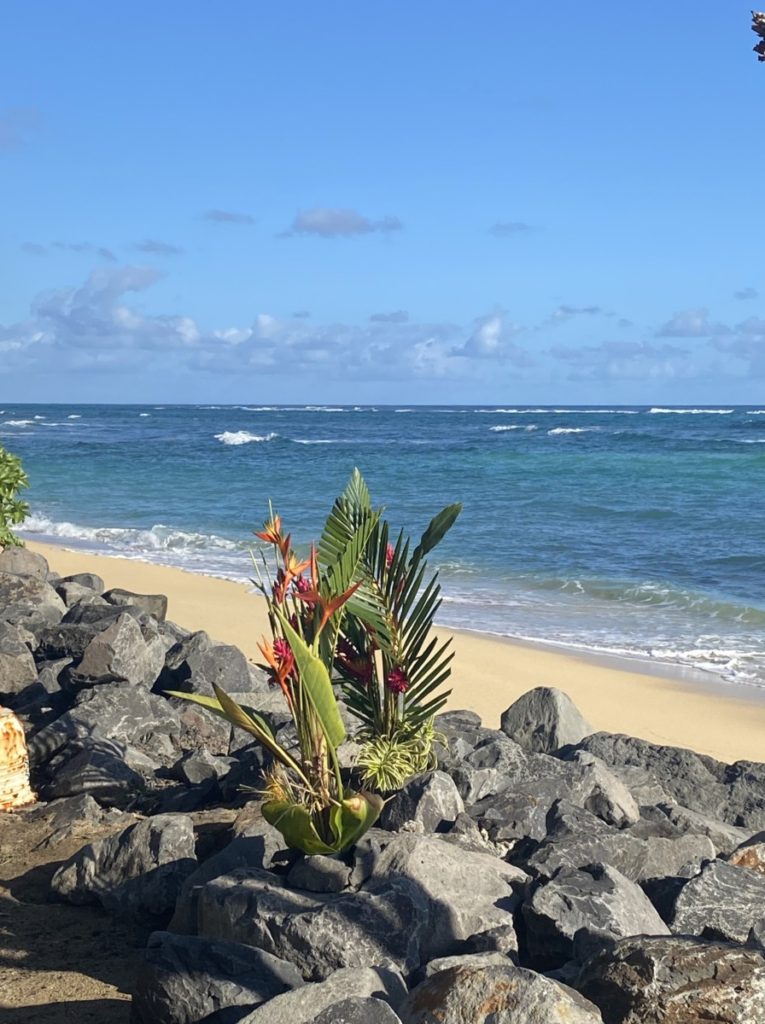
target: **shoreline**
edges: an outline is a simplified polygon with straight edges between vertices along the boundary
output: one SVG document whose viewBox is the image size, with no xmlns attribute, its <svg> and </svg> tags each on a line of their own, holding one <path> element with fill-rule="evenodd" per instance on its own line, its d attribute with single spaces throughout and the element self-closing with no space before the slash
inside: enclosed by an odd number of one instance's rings
<svg viewBox="0 0 765 1024">
<path fill-rule="evenodd" d="M 569 651 L 486 633 L 436 626 L 438 635 L 454 637 L 454 657 L 449 707 L 474 709 L 489 727 L 498 727 L 500 713 L 524 692 L 536 686 L 555 686 L 567 693 L 596 730 L 626 733 L 658 743 L 690 748 L 727 762 L 764 759 L 765 749 L 765 697 L 750 693 L 748 688 L 700 678 L 700 672 L 664 673 L 658 664 L 645 665 L 642 660 Z M 103 576 L 107 586 L 147 593 L 165 593 L 169 600 L 168 617 L 189 630 L 205 629 L 214 639 L 239 646 L 250 660 L 260 660 L 256 641 L 268 630 L 263 601 L 245 584 L 132 558 L 86 552 L 57 545 L 27 541 L 29 549 L 45 555 L 53 570 L 64 576 L 89 570 Z"/>
</svg>

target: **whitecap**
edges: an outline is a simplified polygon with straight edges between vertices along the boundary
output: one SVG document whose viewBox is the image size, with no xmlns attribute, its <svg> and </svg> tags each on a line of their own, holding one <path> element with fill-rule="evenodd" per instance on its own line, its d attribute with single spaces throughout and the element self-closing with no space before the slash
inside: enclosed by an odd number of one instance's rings
<svg viewBox="0 0 765 1024">
<path fill-rule="evenodd" d="M 149 417 L 150 415 L 150 413 L 144 412 L 140 413 L 139 412 L 139 417 Z"/>
<path fill-rule="evenodd" d="M 15 420 L 10 419 L 3 421 L 5 426 L 27 426 L 34 425 L 34 420 L 29 419 Z"/>
<path fill-rule="evenodd" d="M 525 425 L 521 424 L 514 424 L 510 425 L 495 425 L 488 428 L 492 432 L 497 432 L 520 431 L 528 432 L 535 431 L 538 427 L 534 424 Z"/>
<path fill-rule="evenodd" d="M 678 408 L 651 407 L 649 411 L 650 414 L 688 414 L 701 415 L 716 414 L 723 415 L 732 414 L 734 410 L 730 409 Z"/>
<path fill-rule="evenodd" d="M 597 431 L 598 427 L 557 427 L 547 431 L 548 435 L 558 435 L 579 434 L 589 432 Z"/>
<path fill-rule="evenodd" d="M 67 416 L 67 419 L 72 420 L 81 418 L 81 414 L 71 414 Z"/>
<path fill-rule="evenodd" d="M 238 431 L 225 431 L 219 434 L 214 435 L 215 439 L 226 445 L 241 445 L 251 443 L 265 442 L 270 441 L 278 437 L 277 433 L 271 432 L 266 435 L 256 435 L 244 430 Z"/>
</svg>

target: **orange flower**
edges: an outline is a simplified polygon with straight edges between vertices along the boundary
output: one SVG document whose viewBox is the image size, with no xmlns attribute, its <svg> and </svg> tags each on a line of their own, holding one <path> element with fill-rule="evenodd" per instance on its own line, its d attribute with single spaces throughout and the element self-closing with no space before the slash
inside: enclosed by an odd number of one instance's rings
<svg viewBox="0 0 765 1024">
<path fill-rule="evenodd" d="M 361 580 L 343 593 L 333 598 L 325 599 L 317 589 L 313 588 L 302 593 L 298 593 L 297 597 L 306 604 L 319 605 L 322 610 L 322 618 L 316 634 L 320 633 L 332 615 L 344 605 L 361 585 Z"/>
<path fill-rule="evenodd" d="M 282 542 L 281 531 L 281 518 L 277 513 L 271 520 L 264 523 L 264 527 L 262 531 L 255 531 L 255 536 L 264 541 L 275 545 L 280 546 Z"/>
</svg>

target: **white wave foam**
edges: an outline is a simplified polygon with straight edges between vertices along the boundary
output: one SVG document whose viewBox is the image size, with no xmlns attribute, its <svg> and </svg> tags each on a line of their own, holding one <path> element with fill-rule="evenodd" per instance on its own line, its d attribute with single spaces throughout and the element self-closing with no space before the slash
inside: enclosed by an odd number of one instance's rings
<svg viewBox="0 0 765 1024">
<path fill-rule="evenodd" d="M 39 420 L 44 420 L 45 418 L 44 416 L 40 415 L 35 415 L 34 418 L 34 420 L 38 421 Z"/>
<path fill-rule="evenodd" d="M 140 413 L 139 412 L 139 417 L 149 417 L 150 415 L 150 413 L 144 412 Z"/>
<path fill-rule="evenodd" d="M 342 407 L 322 406 L 308 405 L 303 407 L 304 411 L 334 413 L 341 413 L 348 412 L 348 409 Z"/>
<path fill-rule="evenodd" d="M 325 445 L 343 443 L 338 439 L 306 439 L 294 438 L 290 440 L 294 443 L 304 445 Z"/>
<path fill-rule="evenodd" d="M 106 527 L 87 527 L 66 521 L 56 522 L 43 515 L 32 513 L 25 521 L 22 528 L 23 532 L 123 548 L 146 552 L 168 550 L 184 550 L 215 549 L 229 551 L 241 550 L 241 546 L 235 542 L 218 536 L 180 530 L 161 524 L 156 524 L 149 529 Z"/>
<path fill-rule="evenodd" d="M 547 431 L 548 436 L 557 435 L 579 434 L 587 432 L 593 432 L 599 429 L 596 427 L 557 427 Z"/>
<path fill-rule="evenodd" d="M 650 414 L 685 414 L 702 415 L 715 414 L 724 415 L 731 414 L 735 411 L 732 409 L 711 409 L 695 408 L 691 409 L 679 408 L 674 408 L 652 407 L 649 411 Z"/>
<path fill-rule="evenodd" d="M 748 415 L 765 415 L 765 410 L 751 410 L 746 413 Z"/>
<path fill-rule="evenodd" d="M 35 421 L 31 419 L 14 420 L 11 419 L 3 421 L 5 426 L 29 426 L 34 425 Z"/>
<path fill-rule="evenodd" d="M 82 415 L 78 414 L 71 414 L 67 416 L 67 419 L 71 420 L 80 419 Z"/>
<path fill-rule="evenodd" d="M 251 443 L 267 442 L 273 440 L 279 436 L 277 433 L 271 432 L 266 435 L 256 435 L 244 430 L 238 431 L 225 431 L 219 434 L 214 435 L 215 439 L 226 445 L 241 445 Z"/>
<path fill-rule="evenodd" d="M 495 425 L 488 428 L 492 432 L 498 432 L 519 431 L 529 432 L 537 430 L 537 426 L 534 424 L 525 425 L 519 424 L 514 424 L 510 425 Z"/>
<path fill-rule="evenodd" d="M 737 443 L 746 444 L 761 444 L 765 443 L 765 438 L 759 438 L 757 439 L 736 439 Z"/>
<path fill-rule="evenodd" d="M 398 408 L 394 410 L 395 413 L 402 414 L 408 413 L 412 413 L 416 410 L 409 408 Z"/>
</svg>

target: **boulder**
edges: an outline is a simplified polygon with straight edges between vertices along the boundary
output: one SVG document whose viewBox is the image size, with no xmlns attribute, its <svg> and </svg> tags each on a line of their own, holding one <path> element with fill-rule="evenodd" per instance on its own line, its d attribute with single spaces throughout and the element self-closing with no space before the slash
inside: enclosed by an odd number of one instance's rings
<svg viewBox="0 0 765 1024">
<path fill-rule="evenodd" d="M 196 867 L 194 831 L 191 819 L 181 815 L 159 815 L 140 822 L 114 835 L 96 841 L 83 848 L 58 869 L 52 879 L 52 890 L 58 898 L 74 904 L 100 903 L 106 910 L 126 916 L 140 924 L 154 928 L 167 924 L 183 881 Z"/>
<path fill-rule="evenodd" d="M 633 881 L 679 874 L 686 865 L 700 866 L 701 862 L 714 857 L 714 848 L 708 837 L 691 835 L 674 838 L 641 838 L 631 835 L 629 829 L 619 830 L 606 824 L 587 811 L 561 800 L 556 803 L 550 812 L 546 837 L 529 856 L 525 856 L 522 850 L 518 856 L 519 863 L 537 876 L 550 878 L 562 867 L 580 868 L 595 863 L 603 863 L 614 867 Z"/>
<path fill-rule="evenodd" d="M 85 605 L 92 603 L 98 606 L 103 606 L 106 604 L 101 597 L 88 587 L 72 580 L 64 580 L 56 585 L 56 590 L 68 609 L 69 609 L 81 602 Z"/>
<path fill-rule="evenodd" d="M 387 1003 L 373 997 L 357 997 L 347 998 L 326 1008 L 314 1018 L 313 1024 L 401 1024 L 400 1018 Z"/>
<path fill-rule="evenodd" d="M 224 776 L 230 769 L 233 763 L 233 759 L 226 757 L 217 757 L 211 754 L 206 749 L 187 751 L 173 767 L 173 774 L 182 782 L 190 786 L 197 785 L 209 780 L 217 780 Z"/>
<path fill-rule="evenodd" d="M 659 745 L 637 738 L 618 734 L 596 733 L 577 744 L 577 749 L 587 750 L 601 758 L 618 775 L 622 769 L 642 769 L 645 777 L 650 778 L 677 804 L 711 818 L 752 831 L 765 828 L 765 764 L 743 761 L 728 765 L 686 749 Z M 571 756 L 575 748 L 569 747 L 560 752 L 564 756 Z"/>
<path fill-rule="evenodd" d="M 42 555 L 33 552 L 24 547 L 8 547 L 0 550 L 0 573 L 4 573 L 34 577 L 43 581 L 47 580 L 49 569 L 47 561 Z"/>
<path fill-rule="evenodd" d="M 104 580 L 97 574 L 88 572 L 83 572 L 64 577 L 60 580 L 60 584 L 69 583 L 75 583 L 88 589 L 98 595 L 102 595 L 105 588 Z"/>
<path fill-rule="evenodd" d="M 287 884 L 292 888 L 317 893 L 339 893 L 349 886 L 351 868 L 338 858 L 328 856 L 316 855 L 298 858 L 292 866 L 287 876 Z"/>
<path fill-rule="evenodd" d="M 70 669 L 68 675 L 68 685 L 76 689 L 120 681 L 136 686 L 152 687 L 164 665 L 165 648 L 158 636 L 146 641 L 138 624 L 131 616 L 123 614 L 93 638 L 85 649 L 79 663 Z"/>
<path fill-rule="evenodd" d="M 765 832 L 760 832 L 741 842 L 730 854 L 727 861 L 733 865 L 747 868 L 765 875 Z"/>
<path fill-rule="evenodd" d="M 392 831 L 397 831 L 411 823 L 420 826 L 422 831 L 429 832 L 446 831 L 464 809 L 464 804 L 451 777 L 443 772 L 436 771 L 419 774 L 410 779 L 385 806 L 379 820 L 380 827 Z"/>
<path fill-rule="evenodd" d="M 551 753 L 568 744 L 576 744 L 596 730 L 584 719 L 569 696 L 562 691 L 552 687 L 538 687 L 523 694 L 501 716 L 501 730 L 526 750 L 541 753 Z"/>
<path fill-rule="evenodd" d="M 304 980 L 293 966 L 267 953 L 242 944 L 182 936 L 160 931 L 151 935 L 134 983 L 131 1024 L 199 1024 L 213 1016 L 216 1021 L 236 1022 L 257 1007 L 275 996 L 302 986 Z"/>
<path fill-rule="evenodd" d="M 239 649 L 233 646 L 213 643 L 205 632 L 199 631 L 175 643 L 167 652 L 164 667 L 155 686 L 155 692 L 165 692 L 171 690 L 209 695 L 213 695 L 212 683 L 217 684 L 228 693 L 252 693 L 267 688 L 267 682 L 251 672 L 247 660 Z"/>
<path fill-rule="evenodd" d="M 675 902 L 671 925 L 672 931 L 678 934 L 695 935 L 745 943 L 752 927 L 765 918 L 765 875 L 747 868 L 734 866 L 723 861 L 712 861 L 704 866 L 700 874 L 690 880 L 680 891 Z"/>
<path fill-rule="evenodd" d="M 121 607 L 131 606 L 137 608 L 158 621 L 165 621 L 168 603 L 167 597 L 163 595 L 147 595 L 139 594 L 118 588 L 114 588 L 102 593 L 104 600 L 113 605 Z"/>
<path fill-rule="evenodd" d="M 66 609 L 63 602 L 52 586 L 43 579 L 34 575 L 19 575 L 0 569 L 0 608 L 17 605 L 38 607 L 46 606 L 57 612 L 64 613 Z M 2 618 L 8 621 L 6 612 L 2 611 Z"/>
<path fill-rule="evenodd" d="M 466 954 L 441 957 L 430 961 L 416 973 L 415 980 L 417 984 L 435 974 L 453 967 L 492 966 L 505 966 L 511 961 L 506 954 L 493 951 L 487 952 Z"/>
<path fill-rule="evenodd" d="M 47 801 L 88 794 L 102 807 L 131 808 L 143 793 L 144 781 L 141 775 L 126 764 L 124 759 L 126 752 L 125 747 L 97 737 L 89 737 L 75 742 L 70 746 L 72 755 L 63 765 L 57 766 L 50 779 L 42 789 L 42 795 Z"/>
<path fill-rule="evenodd" d="M 765 1020 L 765 954 L 738 946 L 689 938 L 672 937 L 656 938 L 622 938 L 614 946 L 592 957 L 583 967 L 575 983 L 578 989 L 602 1010 L 604 1024 L 753 1024 Z"/>
<path fill-rule="evenodd" d="M 518 949 L 512 914 L 519 906 L 528 877 L 520 870 L 489 854 L 464 850 L 435 835 L 403 834 L 395 835 L 375 859 L 370 878 L 391 884 L 395 879 L 404 879 L 412 883 L 427 901 L 426 926 L 421 945 L 423 961 L 461 952 L 466 943 L 482 935 L 493 934 L 483 947 L 514 954 Z"/>
<path fill-rule="evenodd" d="M 711 841 L 717 854 L 729 854 L 749 838 L 748 831 L 716 820 L 700 813 L 670 802 L 660 802 L 655 808 L 682 833 L 690 833 L 698 835 L 706 835 Z"/>
<path fill-rule="evenodd" d="M 401 976 L 398 972 L 385 968 L 364 966 L 337 970 L 322 982 L 307 985 L 276 996 L 243 1018 L 240 1024 L 316 1024 L 317 1016 L 349 999 L 359 999 L 372 998 L 388 1004 L 394 1009 L 400 1005 L 408 992 Z"/>
<path fill-rule="evenodd" d="M 575 938 L 577 942 L 577 956 L 582 955 L 587 943 L 594 947 L 606 940 L 642 934 L 651 935 L 668 935 L 668 929 L 641 888 L 612 867 L 600 864 L 580 869 L 562 868 L 548 881 L 540 885 L 525 901 L 522 909 L 525 926 L 525 949 L 534 966 L 543 971 L 559 967 L 575 956 Z"/>
<path fill-rule="evenodd" d="M 36 680 L 37 676 L 36 665 L 29 648 L 23 640 L 19 629 L 5 622 L 0 621 L 0 694 L 10 695 L 19 693 Z"/>
<path fill-rule="evenodd" d="M 242 942 L 261 948 L 294 964 L 307 980 L 322 980 L 341 967 L 362 967 L 368 964 L 391 966 L 406 973 L 418 968 L 422 960 L 421 949 L 427 926 L 427 899 L 416 885 L 404 878 L 372 884 L 359 893 L 311 894 L 286 888 L 275 875 L 252 869 L 241 869 L 208 882 L 198 895 L 198 932 L 202 935 Z"/>
<path fill-rule="evenodd" d="M 601 1015 L 595 1007 L 578 993 L 551 979 L 508 963 L 504 965 L 483 966 L 472 964 L 454 966 L 434 974 L 414 989 L 398 1011 L 403 1024 L 601 1024 Z"/>
<path fill-rule="evenodd" d="M 0 620 L 16 627 L 23 632 L 25 638 L 32 637 L 32 645 L 36 647 L 40 639 L 48 629 L 59 623 L 62 617 L 62 610 L 49 604 L 43 605 L 38 605 L 22 602 L 18 602 L 11 604 L 4 604 L 0 596 Z"/>
</svg>

